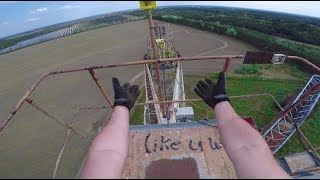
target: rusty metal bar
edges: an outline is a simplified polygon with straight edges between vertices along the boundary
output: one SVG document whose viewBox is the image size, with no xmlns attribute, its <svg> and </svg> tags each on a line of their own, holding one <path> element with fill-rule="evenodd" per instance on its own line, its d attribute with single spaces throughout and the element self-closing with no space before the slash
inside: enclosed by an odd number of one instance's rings
<svg viewBox="0 0 320 180">
<path fill-rule="evenodd" d="M 236 59 L 239 58 L 243 58 L 246 56 L 242 55 L 226 55 L 222 56 L 205 56 L 185 57 L 169 58 L 157 60 L 142 60 L 133 62 L 129 62 L 118 64 L 109 65 L 93 66 L 79 68 L 63 69 L 65 70 L 55 71 L 43 74 L 30 88 L 18 102 L 14 108 L 9 112 L 9 114 L 6 119 L 2 120 L 1 124 L 0 125 L 0 133 L 3 129 L 12 118 L 17 111 L 18 111 L 25 101 L 32 93 L 40 83 L 41 82 L 48 76 L 58 74 L 83 71 L 87 70 L 100 69 L 116 67 L 127 66 L 145 64 L 150 64 L 158 62 L 160 63 L 165 62 L 169 62 L 190 61 L 212 60 L 220 59 L 218 60 L 221 60 L 227 58 L 232 58 Z M 304 59 L 296 56 L 286 56 L 289 58 L 294 58 L 306 62 L 308 61 Z M 319 69 L 318 67 L 317 70 Z"/>
<path fill-rule="evenodd" d="M 306 59 L 296 56 L 287 56 L 288 60 L 289 59 L 297 60 L 304 63 L 305 64 L 306 64 L 310 66 L 315 70 L 316 70 L 319 75 L 320 73 L 320 68 L 315 65 Z"/>
<path fill-rule="evenodd" d="M 103 88 L 99 82 L 99 80 L 95 75 L 95 73 L 93 69 L 89 69 L 91 70 L 88 70 L 93 79 L 101 92 L 107 101 L 110 107 L 111 106 L 113 109 L 113 105 L 105 90 Z"/>
<path fill-rule="evenodd" d="M 153 64 L 157 62 L 160 63 L 170 62 L 189 61 L 193 61 L 212 60 L 223 60 L 228 57 L 232 58 L 233 59 L 237 59 L 244 58 L 244 55 L 225 55 L 221 56 L 199 56 L 187 57 L 167 58 L 155 60 L 141 60 L 123 63 L 117 64 L 108 65 L 92 66 L 87 67 L 77 68 L 66 69 L 58 71 L 54 71 L 46 74 L 49 75 L 66 73 L 82 71 L 93 69 L 101 69 L 117 67 L 128 66 L 134 65 L 149 64 Z"/>
<path fill-rule="evenodd" d="M 53 174 L 53 179 L 57 178 L 56 177 L 57 170 L 60 163 L 61 158 L 64 151 L 66 145 L 69 139 L 71 132 L 70 134 L 71 130 L 70 128 L 67 132 L 67 135 L 64 142 L 59 154 L 58 157 L 56 161 L 55 168 Z"/>
<path fill-rule="evenodd" d="M 56 161 L 55 168 L 53 174 L 53 178 L 55 179 L 58 167 L 59 167 L 60 161 L 66 145 L 70 136 L 71 131 L 76 119 L 76 117 L 78 114 L 80 110 L 80 109 L 79 107 L 75 113 L 74 113 L 71 124 L 70 123 L 70 127 L 67 132 L 67 135 L 64 142 L 59 154 Z"/>
<path fill-rule="evenodd" d="M 153 51 L 153 59 L 158 60 L 156 45 L 155 38 L 154 29 L 154 25 L 152 20 L 152 16 L 151 9 L 148 9 L 147 11 L 148 21 L 150 33 L 151 42 Z M 157 79 L 158 89 L 160 97 L 160 100 L 163 101 L 162 89 L 162 85 L 160 76 L 159 65 L 158 61 L 156 61 L 155 64 L 156 73 Z M 160 106 L 160 107 L 162 110 L 164 109 Z"/>
<path fill-rule="evenodd" d="M 80 110 L 87 109 L 98 109 L 109 108 L 113 108 L 110 106 L 99 106 L 95 107 L 79 107 Z"/>
<path fill-rule="evenodd" d="M 253 97 L 264 96 L 268 96 L 272 98 L 274 102 L 280 110 L 283 110 L 282 106 L 281 106 L 275 98 L 275 97 L 270 94 L 266 93 L 262 94 L 253 94 L 247 95 L 233 96 L 228 97 L 231 98 L 242 98 Z"/>
<path fill-rule="evenodd" d="M 306 93 L 297 101 L 289 107 L 283 111 L 278 115 L 276 116 L 272 122 L 275 122 L 280 118 L 287 114 L 290 110 L 294 108 L 303 101 L 311 94 L 319 88 L 320 88 L 320 83 L 317 84 L 313 87 Z M 265 125 L 262 129 L 264 132 L 266 128 L 265 128 L 266 126 Z"/>
<path fill-rule="evenodd" d="M 279 119 L 275 118 L 273 120 L 269 122 L 260 129 L 263 131 L 265 130 Z M 281 107 L 281 105 L 277 103 L 277 105 L 282 112 L 286 111 L 285 110 L 285 109 Z M 289 102 L 294 100 L 292 99 L 295 99 L 295 97 L 292 97 Z M 296 95 L 300 93 L 298 92 L 297 92 Z M 307 84 L 306 82 L 305 86 Z M 301 90 L 300 88 L 299 92 Z"/>
<path fill-rule="evenodd" d="M 43 79 L 49 75 L 51 74 L 49 73 L 45 73 L 47 74 L 42 75 L 30 88 L 19 101 L 16 105 L 9 113 L 8 117 L 4 120 L 1 122 L 0 127 L 0 132 L 2 131 L 5 126 L 6 126 L 9 121 L 16 113 L 20 108 L 29 96 L 35 89 L 40 83 Z"/>
<path fill-rule="evenodd" d="M 166 62 L 187 61 L 193 61 L 222 59 L 227 57 L 234 58 L 244 58 L 244 55 L 229 55 L 225 56 L 206 56 L 190 57 L 186 57 L 170 58 L 158 60 L 143 60 L 118 64 L 109 65 L 93 66 L 79 68 L 63 69 L 65 70 L 55 71 L 43 74 L 29 89 L 10 112 L 6 119 L 3 120 L 0 125 L 0 133 L 14 115 L 23 104 L 25 101 L 32 93 L 35 89 L 47 76 L 66 73 L 83 71 L 87 70 L 100 69 L 116 67 L 127 66 L 145 64 L 151 64 L 157 62 Z"/>
<path fill-rule="evenodd" d="M 233 96 L 229 96 L 229 98 L 247 98 L 252 97 L 267 96 L 271 97 L 274 102 L 275 102 L 277 106 L 280 110 L 283 109 L 279 103 L 277 101 L 271 94 L 265 93 L 263 94 L 253 94 L 245 95 Z M 179 102 L 189 102 L 200 101 L 204 101 L 201 99 L 190 99 L 188 100 L 184 100 L 168 101 L 148 101 L 144 103 L 138 103 L 134 105 L 138 105 L 153 104 L 157 103 L 156 104 L 170 103 Z"/>
<path fill-rule="evenodd" d="M 300 133 L 300 134 L 303 139 L 309 146 L 314 153 L 317 158 L 320 159 L 320 156 L 319 155 L 313 146 L 307 138 L 302 132 L 298 126 L 296 126 L 297 128 L 298 133 Z M 285 114 L 285 115 L 289 120 L 293 125 L 294 123 L 294 122 L 292 118 L 288 115 L 288 113 Z"/>
<path fill-rule="evenodd" d="M 148 23 L 149 27 L 149 31 L 150 35 L 152 48 L 153 52 L 153 59 L 158 59 L 158 57 L 157 52 L 155 39 L 154 26 L 153 22 L 152 17 L 151 9 L 149 9 L 148 11 L 147 9 Z"/>
<path fill-rule="evenodd" d="M 67 128 L 67 129 L 71 128 L 72 131 L 79 135 L 83 138 L 86 138 L 85 134 L 81 132 L 81 131 L 71 127 L 70 124 L 68 124 L 59 119 L 49 112 L 48 112 L 41 107 L 35 104 L 33 100 L 28 98 L 29 99 L 26 99 L 27 102 L 35 108 L 50 118 L 54 120 L 60 124 L 61 125 Z"/>
<path fill-rule="evenodd" d="M 223 68 L 223 72 L 225 72 L 226 73 L 228 69 L 229 65 L 231 61 L 231 58 L 227 57 L 225 60 L 224 67 Z"/>
<path fill-rule="evenodd" d="M 152 78 L 150 72 L 149 68 L 146 64 L 145 66 L 146 70 L 149 81 L 149 83 L 152 93 L 153 99 L 157 101 L 158 100 L 155 90 Z M 161 109 L 162 104 L 161 103 L 159 107 L 159 103 L 158 105 L 154 104 L 155 109 L 156 111 L 158 122 L 160 125 L 161 123 L 161 114 L 163 113 L 162 111 L 162 107 Z"/>
</svg>

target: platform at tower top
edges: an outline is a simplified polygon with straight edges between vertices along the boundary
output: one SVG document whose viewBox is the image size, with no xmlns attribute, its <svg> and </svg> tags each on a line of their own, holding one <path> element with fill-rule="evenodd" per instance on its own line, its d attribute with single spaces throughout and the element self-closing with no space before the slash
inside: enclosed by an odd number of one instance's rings
<svg viewBox="0 0 320 180">
<path fill-rule="evenodd" d="M 199 122 L 212 125 L 211 126 L 205 125 L 198 122 L 189 122 L 170 124 L 169 126 L 165 124 L 143 125 L 130 126 L 129 143 L 129 154 L 123 171 L 122 178 L 208 178 L 236 178 L 236 175 L 234 167 L 221 144 L 216 121 L 212 120 L 208 121 L 204 120 Z"/>
</svg>

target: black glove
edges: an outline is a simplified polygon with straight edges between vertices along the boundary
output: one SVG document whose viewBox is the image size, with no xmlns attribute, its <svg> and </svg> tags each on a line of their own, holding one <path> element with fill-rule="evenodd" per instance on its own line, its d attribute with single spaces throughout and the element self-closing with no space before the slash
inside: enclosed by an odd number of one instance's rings
<svg viewBox="0 0 320 180">
<path fill-rule="evenodd" d="M 206 82 L 205 82 L 201 80 L 197 83 L 195 88 L 194 90 L 204 101 L 206 103 L 211 107 L 214 108 L 217 103 L 224 101 L 229 101 L 229 99 L 226 94 L 225 85 L 225 76 L 224 72 L 221 72 L 219 75 L 219 79 L 217 83 L 218 84 L 213 83 L 210 79 L 205 79 Z"/>
<path fill-rule="evenodd" d="M 140 93 L 139 87 L 138 85 L 134 85 L 127 83 L 126 83 L 121 87 L 117 78 L 113 77 L 112 80 L 114 92 L 115 93 L 114 100 L 114 106 L 126 106 L 129 110 L 130 111 L 134 105 L 135 102 Z"/>
</svg>

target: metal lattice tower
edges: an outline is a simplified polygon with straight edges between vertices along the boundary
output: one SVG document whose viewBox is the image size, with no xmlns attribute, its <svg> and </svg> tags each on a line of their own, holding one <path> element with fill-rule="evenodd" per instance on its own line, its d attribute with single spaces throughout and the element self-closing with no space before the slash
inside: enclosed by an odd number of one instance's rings
<svg viewBox="0 0 320 180">
<path fill-rule="evenodd" d="M 161 75 L 162 93 L 165 102 L 166 101 L 185 100 L 184 87 L 183 77 L 182 62 L 168 62 L 166 63 L 160 63 L 159 67 Z M 174 103 L 173 106 L 166 104 L 162 104 L 162 109 L 159 104 L 149 104 L 145 105 L 144 118 L 145 124 L 153 124 L 174 123 L 176 122 L 175 113 L 175 108 L 180 107 L 184 107 L 184 103 Z M 154 29 L 156 41 L 157 53 L 159 59 L 170 58 L 178 57 L 179 54 L 176 52 L 175 47 L 173 41 L 173 36 L 168 23 L 156 22 Z M 153 87 L 157 84 L 156 71 L 155 67 L 152 63 L 151 65 L 145 65 L 145 76 L 146 98 L 146 102 L 151 101 L 158 101 L 159 97 L 158 98 L 159 93 L 157 89 Z M 143 59 L 153 59 L 152 50 L 151 39 L 149 35 L 148 40 L 147 53 Z M 169 121 L 168 123 L 167 118 Z"/>
<path fill-rule="evenodd" d="M 276 121 L 263 133 L 263 137 L 264 137 L 268 145 L 273 153 L 274 154 L 284 145 L 295 132 L 296 128 L 293 122 L 296 122 L 297 127 L 301 126 L 306 119 L 312 111 L 316 105 L 319 99 L 320 95 L 320 75 L 313 75 L 304 87 L 298 94 L 291 103 L 286 106 L 284 111 L 277 117 L 275 119 Z"/>
</svg>

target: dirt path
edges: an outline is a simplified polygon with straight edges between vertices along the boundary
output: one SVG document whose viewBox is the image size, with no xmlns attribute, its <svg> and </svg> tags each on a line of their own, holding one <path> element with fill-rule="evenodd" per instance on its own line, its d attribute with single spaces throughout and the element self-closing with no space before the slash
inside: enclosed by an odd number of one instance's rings
<svg viewBox="0 0 320 180">
<path fill-rule="evenodd" d="M 188 35 L 192 35 L 197 36 L 210 38 L 214 39 L 222 43 L 223 45 L 219 47 L 203 52 L 199 54 L 193 55 L 196 56 L 203 56 L 209 53 L 213 52 L 217 50 L 223 49 L 227 47 L 228 47 L 228 43 L 224 41 L 213 36 L 210 36 L 198 34 L 192 33 L 187 30 L 183 29 L 184 30 L 176 31 L 171 32 L 173 33 L 184 32 Z"/>
</svg>

